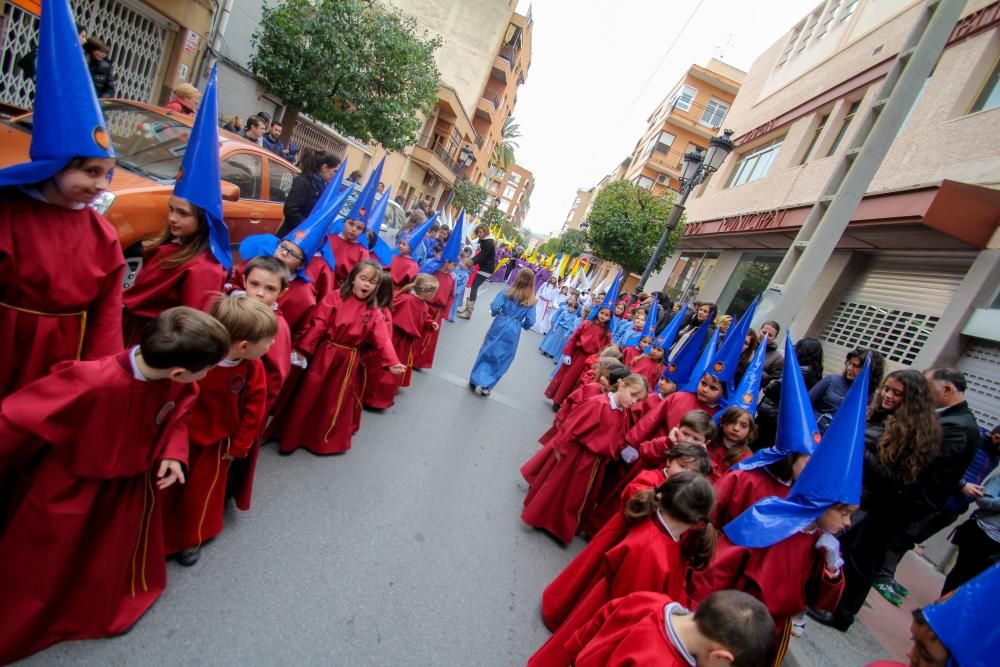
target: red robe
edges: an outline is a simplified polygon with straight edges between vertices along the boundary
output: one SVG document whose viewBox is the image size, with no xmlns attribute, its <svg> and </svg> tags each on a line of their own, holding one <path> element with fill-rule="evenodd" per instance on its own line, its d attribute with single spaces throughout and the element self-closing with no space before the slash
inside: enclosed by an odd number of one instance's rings
<svg viewBox="0 0 1000 667">
<path fill-rule="evenodd" d="M 536 477 L 550 457 L 554 455 L 554 450 L 550 444 L 557 435 L 563 424 L 579 405 L 589 399 L 604 393 L 603 387 L 599 383 L 591 382 L 577 389 L 561 404 L 552 425 L 538 440 L 542 445 L 539 451 L 521 466 L 520 473 L 529 486 L 534 483 Z"/>
<path fill-rule="evenodd" d="M 569 365 L 562 364 L 545 391 L 545 396 L 557 404 L 561 404 L 573 390 L 577 381 L 585 369 L 587 359 L 590 355 L 598 353 L 607 346 L 610 340 L 610 333 L 606 326 L 600 325 L 594 319 L 583 322 L 572 334 L 562 350 L 562 354 L 571 357 L 571 361 Z"/>
<path fill-rule="evenodd" d="M 652 592 L 636 592 L 609 602 L 569 639 L 564 649 L 572 662 L 535 663 L 542 667 L 573 664 L 577 667 L 630 667 L 635 666 L 688 667 L 689 663 L 679 648 L 673 644 L 666 630 L 666 608 L 672 601 L 669 596 Z"/>
<path fill-rule="evenodd" d="M 667 397 L 657 406 L 645 414 L 626 434 L 626 441 L 635 445 L 654 438 L 668 435 L 671 430 L 678 425 L 685 414 L 692 410 L 702 410 L 713 416 L 720 410 L 718 406 L 710 407 L 700 402 L 695 393 L 683 392 L 678 391 Z"/>
<path fill-rule="evenodd" d="M 379 354 L 373 349 L 369 349 L 363 356 L 363 363 L 365 370 L 365 376 L 364 389 L 361 403 L 366 407 L 378 409 L 385 409 L 392 406 L 399 386 L 397 377 L 385 369 L 379 362 Z M 387 307 L 379 310 L 383 316 L 383 323 L 388 337 L 392 338 L 394 330 L 392 309 Z M 396 350 L 397 358 L 401 354 Z"/>
<path fill-rule="evenodd" d="M 442 323 L 446 315 L 450 312 L 455 295 L 454 279 L 450 273 L 438 271 L 433 274 L 439 281 L 438 290 L 428 303 L 430 316 L 439 326 L 435 329 L 426 329 L 420 341 L 420 351 L 414 363 L 414 368 L 425 369 L 432 367 Z"/>
<path fill-rule="evenodd" d="M 309 323 L 317 303 L 315 283 L 311 281 L 307 281 L 300 278 L 295 278 L 289 284 L 288 291 L 277 301 L 281 311 L 288 324 L 293 341 L 297 341 L 303 334 Z M 316 264 L 326 264 L 321 260 L 316 260 Z"/>
<path fill-rule="evenodd" d="M 627 346 L 622 350 L 623 356 L 623 363 L 627 366 L 631 367 L 634 362 L 642 355 L 641 351 L 635 346 Z"/>
<path fill-rule="evenodd" d="M 335 289 L 341 285 L 355 266 L 362 261 L 371 258 L 369 250 L 359 242 L 349 242 L 339 234 L 330 234 L 329 239 L 330 245 L 335 261 L 334 278 L 330 289 Z M 314 261 L 310 261 L 310 271 Z M 328 267 L 324 260 L 321 264 Z M 325 292 L 321 298 L 325 297 Z"/>
<path fill-rule="evenodd" d="M 539 664 L 560 664 L 558 656 L 569 658 L 565 646 L 577 631 L 589 622 L 603 606 L 615 598 L 619 598 L 634 592 L 647 591 L 662 593 L 677 601 L 683 601 L 686 597 L 685 589 L 688 566 L 682 555 L 680 540 L 673 539 L 658 513 L 632 526 L 624 538 L 605 552 L 600 575 L 575 604 L 572 611 L 551 637 L 528 662 L 530 666 L 536 659 Z"/>
<path fill-rule="evenodd" d="M 163 268 L 159 262 L 173 256 L 181 247 L 175 243 L 166 243 L 145 254 L 143 267 L 137 276 L 134 284 L 125 291 L 123 296 L 124 312 L 123 323 L 126 345 L 133 345 L 139 342 L 144 324 L 167 309 L 178 306 L 186 306 L 207 312 L 227 281 L 225 270 L 207 249 L 182 265 L 172 268 Z"/>
<path fill-rule="evenodd" d="M 9 396 L 0 407 L 0 476 L 18 454 L 42 455 L 35 467 L 19 479 L 15 502 L 0 536 L 0 596 L 3 600 L 0 627 L 0 662 L 5 664 L 60 641 L 104 637 L 127 631 L 155 601 L 166 585 L 165 553 L 163 548 L 160 505 L 154 477 L 161 459 L 187 460 L 188 442 L 187 422 L 198 391 L 196 384 L 135 380 L 127 351 L 97 360 L 61 363 L 50 374 Z"/>
<path fill-rule="evenodd" d="M 624 410 L 611 408 L 609 396 L 601 395 L 586 401 L 569 417 L 560 432 L 551 443 L 555 453 L 538 473 L 524 501 L 523 521 L 531 526 L 544 529 L 564 543 L 570 543 L 593 504 L 596 491 L 600 486 L 605 464 L 618 456 L 622 448 L 625 417 Z"/>
<path fill-rule="evenodd" d="M 418 345 L 424 331 L 430 327 L 431 320 L 427 303 L 412 293 L 404 293 L 396 296 L 393 303 L 392 342 L 397 355 L 402 363 L 407 366 L 406 374 L 395 379 L 397 387 L 409 387 Z"/>
<path fill-rule="evenodd" d="M 394 287 L 397 291 L 403 287 L 413 282 L 419 271 L 419 264 L 409 256 L 403 255 L 395 255 L 392 259 L 389 268 L 390 274 Z"/>
<path fill-rule="evenodd" d="M 713 483 L 716 495 L 716 503 L 712 510 L 711 519 L 712 524 L 720 529 L 740 515 L 752 505 L 762 498 L 771 496 L 786 498 L 791 487 L 780 482 L 764 468 L 749 470 L 731 470 Z"/>
<path fill-rule="evenodd" d="M 12 189 L 0 196 L 0 351 L 0 399 L 17 389 L 47 374 L 54 363 L 77 359 L 94 359 L 119 352 L 123 349 L 121 330 L 121 285 L 125 265 L 115 229 L 91 207 L 72 210 L 33 200 Z"/>
<path fill-rule="evenodd" d="M 629 430 L 646 414 L 660 405 L 660 403 L 666 398 L 655 392 L 655 384 L 651 388 L 646 398 L 632 406 L 629 410 Z"/>
<path fill-rule="evenodd" d="M 691 585 L 691 600 L 695 605 L 715 591 L 732 589 L 745 592 L 762 601 L 774 619 L 780 654 L 786 647 L 792 618 L 805 610 L 806 606 L 829 611 L 836 608 L 844 588 L 844 576 L 839 574 L 833 579 L 826 573 L 824 554 L 815 545 L 822 532 L 817 530 L 812 533 L 799 532 L 767 548 L 751 548 L 734 545 L 724 534 L 720 535 L 711 565 L 706 570 L 693 574 Z"/>
<path fill-rule="evenodd" d="M 596 353 L 587 357 L 584 363 L 584 369 L 574 385 L 571 393 L 586 385 L 595 381 L 596 377 L 596 371 L 595 367 L 600 358 L 600 353 Z"/>
<path fill-rule="evenodd" d="M 647 387 L 650 392 L 655 392 L 656 385 L 664 369 L 663 361 L 657 362 L 645 355 L 641 355 L 633 360 L 631 363 L 627 363 L 633 373 L 641 375 L 647 381 Z"/>
<path fill-rule="evenodd" d="M 252 486 L 252 476 L 259 450 L 259 435 L 264 423 L 267 392 L 264 368 L 260 360 L 245 360 L 233 367 L 215 366 L 199 384 L 201 392 L 193 408 L 189 431 L 191 444 L 185 485 L 176 485 L 164 492 L 164 545 L 168 554 L 199 545 L 217 536 L 223 530 L 223 515 L 231 460 L 224 458 L 227 454 L 234 459 L 246 459 L 245 465 L 233 469 L 235 483 L 239 485 L 238 505 L 248 510 Z"/>
<path fill-rule="evenodd" d="M 300 349 L 311 359 L 297 394 L 287 410 L 281 416 L 281 424 L 274 430 L 281 436 L 281 452 L 290 454 L 301 446 L 318 455 L 342 453 L 350 449 L 354 423 L 354 401 L 359 395 L 362 378 L 360 356 L 364 347 L 371 346 L 377 350 L 383 367 L 399 363 L 383 323 L 383 315 L 352 295 L 343 298 L 338 290 L 333 290 L 317 309 L 313 324 L 300 343 Z"/>
<path fill-rule="evenodd" d="M 292 343 L 290 329 L 279 308 L 275 313 L 278 320 L 278 332 L 271 346 L 261 360 L 264 368 L 267 387 L 267 401 L 265 414 L 269 414 L 274 406 L 284 384 L 291 372 L 291 361 Z"/>
<path fill-rule="evenodd" d="M 752 456 L 753 452 L 747 447 L 742 447 L 742 452 L 736 460 L 729 464 L 726 459 L 729 452 L 724 442 L 720 441 L 713 441 L 708 444 L 707 448 L 712 468 L 712 472 L 709 479 L 713 484 L 728 472 L 732 466 Z"/>
</svg>

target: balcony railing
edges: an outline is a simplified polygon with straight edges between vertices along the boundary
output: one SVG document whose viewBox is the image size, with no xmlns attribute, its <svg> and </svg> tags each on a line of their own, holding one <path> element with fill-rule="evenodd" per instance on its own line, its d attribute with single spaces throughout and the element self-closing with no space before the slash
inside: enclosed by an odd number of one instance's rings
<svg viewBox="0 0 1000 667">
<path fill-rule="evenodd" d="M 446 148 L 443 138 L 438 135 L 422 135 L 418 140 L 417 145 L 429 150 L 435 154 L 455 175 L 460 177 L 464 175 L 464 166 L 460 165 L 454 156 L 450 154 Z"/>
<path fill-rule="evenodd" d="M 654 165 L 671 171 L 680 172 L 683 166 L 683 152 L 672 150 L 664 152 L 654 149 L 649 155 L 646 160 Z"/>
<path fill-rule="evenodd" d="M 500 104 L 500 100 L 499 96 L 495 93 L 489 90 L 484 90 L 481 97 L 485 101 L 493 106 L 494 110 L 499 109 Z"/>
</svg>

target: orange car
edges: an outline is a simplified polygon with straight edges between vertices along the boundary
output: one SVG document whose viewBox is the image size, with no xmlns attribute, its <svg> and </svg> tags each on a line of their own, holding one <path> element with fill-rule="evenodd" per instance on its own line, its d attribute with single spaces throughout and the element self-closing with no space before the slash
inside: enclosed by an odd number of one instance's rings
<svg viewBox="0 0 1000 667">
<path fill-rule="evenodd" d="M 118 164 L 109 190 L 92 205 L 116 227 L 126 255 L 139 255 L 139 242 L 159 234 L 166 224 L 167 204 L 187 143 L 194 118 L 159 107 L 126 100 L 100 100 L 118 158 Z M 247 235 L 277 231 L 283 219 L 283 203 L 299 170 L 287 161 L 259 146 L 228 132 L 220 131 L 220 154 L 224 217 L 230 229 L 230 239 L 234 250 Z M 0 167 L 28 161 L 32 115 L 26 114 L 0 124 Z M 72 113 L 67 113 L 66 122 L 73 122 Z"/>
</svg>

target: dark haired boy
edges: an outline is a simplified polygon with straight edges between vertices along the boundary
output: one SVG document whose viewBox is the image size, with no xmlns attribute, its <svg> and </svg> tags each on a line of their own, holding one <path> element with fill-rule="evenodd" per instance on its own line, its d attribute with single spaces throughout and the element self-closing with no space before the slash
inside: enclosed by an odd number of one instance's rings
<svg viewBox="0 0 1000 667">
<path fill-rule="evenodd" d="M 290 277 L 287 268 L 281 261 L 269 256 L 260 256 L 248 261 L 243 270 L 245 291 L 248 296 L 261 302 L 275 313 L 278 323 L 278 330 L 272 345 L 262 359 L 267 381 L 267 392 L 266 415 L 270 413 L 291 370 L 292 364 L 292 344 L 290 328 L 278 304 L 278 300 L 287 293 Z"/>
<path fill-rule="evenodd" d="M 10 463 L 24 453 L 32 456 L 33 466 L 21 474 L 0 538 L 0 596 L 3 600 L 0 627 L 0 663 L 9 663 L 59 641 L 109 636 L 127 631 L 155 601 L 167 584 L 158 491 L 185 481 L 183 467 L 188 457 L 188 421 L 199 389 L 196 384 L 230 349 L 227 330 L 210 315 L 183 306 L 166 310 L 146 325 L 139 345 L 115 355 L 91 361 L 62 362 L 50 374 L 9 395 L 0 406 L 0 478 L 9 472 Z"/>
</svg>

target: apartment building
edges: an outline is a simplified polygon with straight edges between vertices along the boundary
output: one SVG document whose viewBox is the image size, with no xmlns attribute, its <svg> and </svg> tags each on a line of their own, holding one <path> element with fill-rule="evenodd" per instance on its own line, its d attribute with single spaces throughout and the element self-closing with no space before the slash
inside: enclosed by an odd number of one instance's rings
<svg viewBox="0 0 1000 667">
<path fill-rule="evenodd" d="M 563 224 L 561 232 L 571 229 L 578 230 L 585 228 L 586 215 L 589 210 L 591 202 L 598 188 L 594 187 L 586 189 L 578 189 L 572 205 L 566 219 Z"/>
<path fill-rule="evenodd" d="M 507 169 L 497 166 L 489 166 L 485 182 L 488 194 L 488 202 L 496 205 L 510 220 L 514 226 L 520 228 L 530 207 L 530 199 L 534 186 L 534 177 L 532 172 L 519 165 L 513 164 Z"/>
<path fill-rule="evenodd" d="M 647 119 L 647 129 L 636 144 L 625 177 L 635 184 L 650 190 L 655 194 L 663 194 L 670 190 L 677 192 L 680 187 L 679 178 L 684 154 L 693 151 L 705 152 L 711 138 L 717 135 L 746 76 L 745 72 L 713 58 L 706 66 L 692 65 Z"/>
<path fill-rule="evenodd" d="M 1000 160 L 1000 145 L 993 139 L 1000 131 L 1000 14 L 999 2 L 970 0 L 931 76 L 927 79 L 868 190 L 804 306 L 787 326 L 795 337 L 813 336 L 824 344 L 828 370 L 838 370 L 848 349 L 873 346 L 885 355 L 891 368 L 954 364 L 969 377 L 969 402 L 987 427 L 1000 423 Z M 767 285 L 843 153 L 849 149 L 861 113 L 874 104 L 884 78 L 924 4 L 914 0 L 825 0 L 754 61 L 724 124 L 736 132 L 736 148 L 719 170 L 689 198 L 684 241 L 679 252 L 649 284 L 680 299 L 698 298 L 717 302 L 721 310 L 740 313 Z"/>
</svg>

